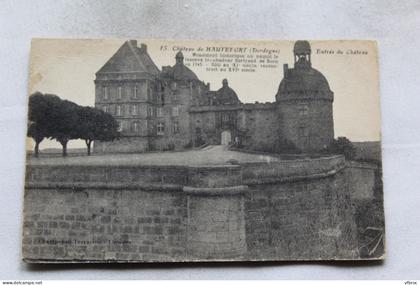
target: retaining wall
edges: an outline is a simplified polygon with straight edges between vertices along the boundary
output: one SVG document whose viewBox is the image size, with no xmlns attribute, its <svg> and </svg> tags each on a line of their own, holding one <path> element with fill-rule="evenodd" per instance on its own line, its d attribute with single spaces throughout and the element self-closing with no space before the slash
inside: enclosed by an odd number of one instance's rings
<svg viewBox="0 0 420 285">
<path fill-rule="evenodd" d="M 352 258 L 357 250 L 354 241 L 353 219 L 346 207 L 350 204 L 344 172 L 344 159 L 341 155 L 327 158 L 307 159 L 272 163 L 194 167 L 180 166 L 67 166 L 63 165 L 47 166 L 28 166 L 26 179 L 23 240 L 23 255 L 26 260 L 34 262 L 75 262 L 88 262 L 105 260 L 123 262 L 144 260 L 151 261 L 177 261 L 265 259 L 286 260 L 317 256 L 321 259 L 331 259 L 337 255 Z"/>
</svg>

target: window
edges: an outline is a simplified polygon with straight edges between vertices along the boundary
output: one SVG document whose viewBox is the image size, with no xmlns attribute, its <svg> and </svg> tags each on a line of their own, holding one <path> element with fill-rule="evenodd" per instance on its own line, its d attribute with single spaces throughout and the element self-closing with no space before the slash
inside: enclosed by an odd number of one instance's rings
<svg viewBox="0 0 420 285">
<path fill-rule="evenodd" d="M 160 122 L 157 124 L 157 135 L 164 135 L 164 123 Z"/>
<path fill-rule="evenodd" d="M 147 117 L 150 117 L 152 114 L 152 107 L 151 106 L 147 106 Z"/>
<path fill-rule="evenodd" d="M 103 86 L 103 99 L 106 100 L 108 99 L 108 90 L 107 86 Z"/>
<path fill-rule="evenodd" d="M 229 114 L 223 114 L 222 116 L 222 120 L 224 123 L 229 122 Z"/>
<path fill-rule="evenodd" d="M 121 121 L 117 121 L 118 123 L 118 131 L 121 132 L 123 131 L 123 122 Z"/>
<path fill-rule="evenodd" d="M 171 84 L 171 88 L 172 90 L 176 90 L 177 88 L 177 83 L 176 82 L 172 82 Z"/>
<path fill-rule="evenodd" d="M 308 136 L 308 129 L 306 127 L 302 126 L 300 128 L 299 126 L 298 133 L 299 137 L 304 137 Z"/>
<path fill-rule="evenodd" d="M 122 98 L 122 88 L 120 85 L 118 88 L 118 92 L 117 96 L 118 94 L 118 99 L 121 100 Z"/>
<path fill-rule="evenodd" d="M 139 132 L 139 123 L 137 122 L 133 122 L 132 125 L 132 132 L 137 133 Z"/>
<path fill-rule="evenodd" d="M 122 114 L 121 110 L 121 106 L 119 105 L 117 105 L 116 110 L 116 114 L 117 116 L 121 116 L 121 112 Z"/>
<path fill-rule="evenodd" d="M 137 99 L 138 97 L 138 88 L 137 83 L 135 86 L 134 84 L 133 93 L 133 98 Z"/>
<path fill-rule="evenodd" d="M 137 115 L 138 114 L 138 110 L 137 105 L 132 105 L 132 110 L 131 108 L 132 114 L 133 115 Z"/>
<path fill-rule="evenodd" d="M 163 108 L 161 107 L 157 107 L 156 111 L 158 111 L 156 113 L 157 117 L 163 117 Z"/>
<path fill-rule="evenodd" d="M 173 121 L 173 125 L 172 128 L 173 126 L 172 130 L 173 128 L 173 133 L 179 133 L 179 124 L 176 120 L 174 123 Z"/>
<path fill-rule="evenodd" d="M 104 112 L 108 113 L 109 109 L 108 111 L 108 106 L 104 106 L 103 109 Z"/>
<path fill-rule="evenodd" d="M 172 97 L 173 101 L 177 101 L 178 99 L 177 93 L 175 90 L 173 93 L 173 99 Z"/>
<path fill-rule="evenodd" d="M 308 109 L 309 109 L 307 105 L 302 105 L 300 106 L 299 107 L 299 115 L 302 116 L 306 116 L 308 113 Z"/>
<path fill-rule="evenodd" d="M 176 117 L 179 116 L 179 107 L 172 107 L 172 116 Z"/>
</svg>

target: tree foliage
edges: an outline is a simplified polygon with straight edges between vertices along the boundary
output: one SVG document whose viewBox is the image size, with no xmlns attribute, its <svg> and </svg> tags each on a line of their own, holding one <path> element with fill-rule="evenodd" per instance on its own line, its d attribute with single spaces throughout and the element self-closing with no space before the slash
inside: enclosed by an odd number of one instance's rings
<svg viewBox="0 0 420 285">
<path fill-rule="evenodd" d="M 91 153 L 91 144 L 94 140 L 107 141 L 111 141 L 115 139 L 119 138 L 118 125 L 117 121 L 110 114 L 106 113 L 101 110 L 90 107 L 83 107 L 79 109 L 79 122 L 77 130 L 78 134 L 78 138 L 82 139 L 85 141 L 87 148 L 87 154 L 90 155 Z"/>
<path fill-rule="evenodd" d="M 356 150 L 354 146 L 348 138 L 344 137 L 339 137 L 333 141 L 330 147 L 329 151 L 333 153 L 339 154 L 343 154 L 347 160 L 354 160 L 356 156 Z"/>
<path fill-rule="evenodd" d="M 89 107 L 82 107 L 70 101 L 61 99 L 55 95 L 44 94 L 37 92 L 30 96 L 29 101 L 28 122 L 29 120 L 27 136 L 33 138 L 35 142 L 35 156 L 38 156 L 39 150 L 39 145 L 45 138 L 57 140 L 62 146 L 63 150 L 63 156 L 67 156 L 67 144 L 69 140 L 76 139 L 83 139 L 86 143 L 89 156 L 91 152 L 91 143 L 95 140 L 111 141 L 119 137 L 118 128 L 118 124 L 114 118 L 109 114 L 97 109 Z"/>
</svg>

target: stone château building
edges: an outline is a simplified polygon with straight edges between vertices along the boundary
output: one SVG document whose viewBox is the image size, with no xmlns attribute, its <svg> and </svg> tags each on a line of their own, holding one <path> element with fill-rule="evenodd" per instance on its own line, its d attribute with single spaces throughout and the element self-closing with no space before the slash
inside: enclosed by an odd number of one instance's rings
<svg viewBox="0 0 420 285">
<path fill-rule="evenodd" d="M 120 140 L 109 142 L 95 142 L 94 152 L 140 152 L 152 150 L 164 150 L 181 149 L 204 144 L 227 144 L 234 143 L 249 149 L 276 152 L 318 152 L 328 147 L 334 137 L 332 109 L 333 94 L 325 77 L 311 66 L 311 47 L 307 41 L 297 41 L 294 46 L 294 69 L 284 65 L 284 77 L 280 83 L 274 102 L 249 104 L 241 102 L 236 93 L 229 85 L 227 79 L 223 79 L 223 85 L 218 91 L 211 91 L 210 86 L 199 79 L 194 72 L 184 65 L 184 58 L 181 51 L 176 54 L 176 62 L 174 66 L 164 66 L 160 71 L 147 52 L 147 46 L 142 44 L 138 48 L 136 40 L 128 40 L 119 49 L 96 74 L 95 107 L 113 114 L 119 123 L 122 136 Z"/>
</svg>

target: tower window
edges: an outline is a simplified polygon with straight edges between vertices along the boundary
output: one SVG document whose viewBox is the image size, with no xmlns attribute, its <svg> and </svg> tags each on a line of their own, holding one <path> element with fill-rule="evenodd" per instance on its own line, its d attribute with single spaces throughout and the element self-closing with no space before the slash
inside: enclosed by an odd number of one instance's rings
<svg viewBox="0 0 420 285">
<path fill-rule="evenodd" d="M 139 132 L 139 123 L 137 122 L 133 122 L 132 127 L 132 132 L 137 133 Z"/>
<path fill-rule="evenodd" d="M 147 89 L 147 101 L 150 101 L 151 99 L 151 90 L 149 86 Z"/>
<path fill-rule="evenodd" d="M 120 105 L 117 105 L 116 110 L 116 114 L 117 116 L 121 116 L 122 110 L 120 109 L 122 109 Z"/>
<path fill-rule="evenodd" d="M 117 96 L 118 94 L 118 99 L 121 100 L 122 98 L 122 88 L 120 85 L 118 88 L 118 92 Z"/>
<path fill-rule="evenodd" d="M 164 123 L 160 122 L 157 124 L 157 135 L 164 135 Z"/>
<path fill-rule="evenodd" d="M 229 115 L 227 114 L 223 114 L 222 116 L 222 120 L 224 123 L 229 122 Z"/>
<path fill-rule="evenodd" d="M 117 121 L 118 125 L 118 131 L 121 132 L 123 131 L 123 122 L 121 121 Z"/>
<path fill-rule="evenodd" d="M 299 107 L 299 114 L 300 116 L 304 116 L 308 115 L 308 109 L 309 109 L 307 105 L 302 105 L 300 106 Z"/>
<path fill-rule="evenodd" d="M 137 99 L 138 97 L 138 88 L 137 83 L 135 86 L 134 84 L 133 93 L 133 98 Z"/>
<path fill-rule="evenodd" d="M 163 108 L 161 107 L 157 107 L 156 112 L 157 117 L 163 117 Z"/>
<path fill-rule="evenodd" d="M 301 127 L 299 127 L 298 132 L 299 137 L 307 137 L 309 134 L 308 128 L 307 128 L 303 126 Z"/>
<path fill-rule="evenodd" d="M 179 133 L 179 124 L 176 120 L 174 123 L 173 121 L 173 133 Z"/>
<path fill-rule="evenodd" d="M 132 105 L 132 115 L 137 115 L 138 114 L 138 110 L 137 105 Z"/>
<path fill-rule="evenodd" d="M 176 117 L 179 116 L 179 107 L 172 107 L 172 116 Z"/>
<path fill-rule="evenodd" d="M 107 86 L 103 86 L 103 99 L 106 100 L 108 99 L 108 90 Z"/>
</svg>

